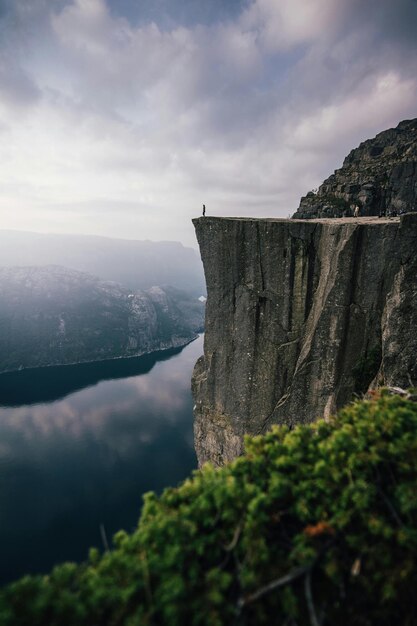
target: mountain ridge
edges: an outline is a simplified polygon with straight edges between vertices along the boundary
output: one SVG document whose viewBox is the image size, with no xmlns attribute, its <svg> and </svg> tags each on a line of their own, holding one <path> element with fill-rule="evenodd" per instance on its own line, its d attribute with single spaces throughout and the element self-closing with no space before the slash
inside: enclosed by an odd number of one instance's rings
<svg viewBox="0 0 417 626">
<path fill-rule="evenodd" d="M 101 281 L 87 272 L 82 272 L 57 265 L 38 267 L 0 267 L 0 372 L 12 371 L 24 368 L 87 362 L 140 355 L 182 346 L 193 340 L 202 328 L 204 306 L 195 298 L 174 288 L 153 287 L 147 290 L 133 291 L 113 281 Z"/>
<path fill-rule="evenodd" d="M 123 284 L 132 289 L 146 289 L 156 285 L 173 287 L 186 290 L 195 295 L 200 295 L 205 292 L 204 276 L 200 259 L 197 251 L 178 242 L 165 241 L 160 242 L 118 239 L 93 235 L 54 234 L 36 233 L 28 231 L 0 230 L 0 266 L 33 266 L 60 265 L 97 276 L 102 280 L 112 280 Z"/>
<path fill-rule="evenodd" d="M 352 216 L 357 205 L 362 216 L 375 216 L 392 212 L 401 213 L 417 210 L 417 119 L 402 120 L 396 127 L 379 132 L 374 138 L 363 141 L 358 147 L 351 150 L 344 160 L 343 165 L 325 180 L 315 191 L 311 191 L 301 198 L 300 205 L 292 217 L 301 219 Z"/>
</svg>

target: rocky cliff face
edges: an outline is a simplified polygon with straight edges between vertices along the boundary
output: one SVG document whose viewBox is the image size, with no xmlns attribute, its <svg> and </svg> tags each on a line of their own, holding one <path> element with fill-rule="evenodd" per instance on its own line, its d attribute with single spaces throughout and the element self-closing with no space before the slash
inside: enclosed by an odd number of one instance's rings
<svg viewBox="0 0 417 626">
<path fill-rule="evenodd" d="M 293 217 L 298 218 L 331 217 L 341 217 L 345 214 L 350 215 L 355 205 L 360 207 L 361 215 L 368 216 L 390 211 L 405 212 L 417 210 L 417 119 L 402 121 L 397 127 L 381 132 L 373 139 L 365 141 L 357 148 L 351 151 L 344 161 L 342 168 L 338 169 L 318 188 L 317 192 L 310 192 L 301 199 L 300 205 Z"/>
<path fill-rule="evenodd" d="M 131 291 L 116 283 L 101 281 L 89 274 L 57 266 L 40 267 L 14 267 L 0 268 L 0 372 L 23 368 L 91 361 L 139 355 L 184 345 L 196 337 L 196 333 L 202 328 L 204 307 L 198 300 L 176 289 L 155 287 L 145 291 Z"/>
<path fill-rule="evenodd" d="M 294 220 L 203 218 L 194 220 L 205 271 L 208 293 L 204 355 L 196 364 L 192 383 L 195 402 L 195 443 L 200 464 L 208 460 L 219 465 L 242 453 L 243 433 L 262 433 L 277 423 L 295 424 L 311 421 L 322 415 L 328 415 L 376 382 L 393 385 L 417 385 L 417 214 L 408 214 L 399 219 Z"/>
</svg>

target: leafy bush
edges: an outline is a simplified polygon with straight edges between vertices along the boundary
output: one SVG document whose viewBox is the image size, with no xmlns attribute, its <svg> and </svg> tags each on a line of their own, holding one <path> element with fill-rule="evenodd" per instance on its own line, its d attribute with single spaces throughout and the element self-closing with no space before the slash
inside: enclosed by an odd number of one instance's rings
<svg viewBox="0 0 417 626">
<path fill-rule="evenodd" d="M 218 471 L 208 465 L 176 489 L 167 489 L 160 498 L 148 493 L 138 528 L 131 536 L 121 531 L 114 537 L 114 549 L 102 555 L 91 549 L 88 563 L 59 565 L 49 576 L 26 577 L 2 590 L 0 601 L 0 623 L 5 626 L 154 625 L 186 625 L 261 624 L 364 626 L 413 625 L 417 623 L 417 496 L 417 403 L 382 392 L 369 400 L 353 403 L 330 421 L 294 429 L 276 428 L 265 436 L 246 440 L 246 455 Z"/>
</svg>

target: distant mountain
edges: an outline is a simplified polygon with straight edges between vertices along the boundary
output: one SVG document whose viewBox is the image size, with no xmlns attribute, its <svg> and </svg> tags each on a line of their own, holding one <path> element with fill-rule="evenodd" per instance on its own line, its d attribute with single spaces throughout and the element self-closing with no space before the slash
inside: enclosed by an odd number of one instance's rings
<svg viewBox="0 0 417 626">
<path fill-rule="evenodd" d="M 196 337 L 196 333 L 202 329 L 204 321 L 204 305 L 195 297 L 174 288 L 163 289 L 155 286 L 145 291 L 130 290 L 116 283 L 102 281 L 91 275 L 59 266 L 39 267 L 0 267 L 0 372 L 22 368 L 83 362 L 138 355 L 184 345 Z"/>
<path fill-rule="evenodd" d="M 345 159 L 342 167 L 324 181 L 317 191 L 312 191 L 302 198 L 299 207 L 293 217 L 304 219 L 322 217 L 340 217 L 344 215 L 350 216 L 355 206 L 359 207 L 361 216 L 374 216 L 394 210 L 398 212 L 417 211 L 417 119 L 401 121 L 397 127 L 383 131 L 374 138 L 365 141 L 357 148 L 352 150 Z"/>
<path fill-rule="evenodd" d="M 164 286 L 168 285 L 199 295 L 206 292 L 203 270 L 199 254 L 194 249 L 185 247 L 180 242 L 157 242 L 116 239 L 94 236 L 43 234 L 16 231 L 0 230 L 0 266 L 35 266 L 58 265 L 93 274 L 103 280 L 109 280 L 121 283 L 130 289 L 147 289 L 155 285 Z"/>
</svg>

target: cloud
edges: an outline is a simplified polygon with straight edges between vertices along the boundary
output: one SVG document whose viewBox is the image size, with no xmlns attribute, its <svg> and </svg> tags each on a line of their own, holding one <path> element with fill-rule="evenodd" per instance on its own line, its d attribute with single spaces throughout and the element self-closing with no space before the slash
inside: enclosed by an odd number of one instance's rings
<svg viewBox="0 0 417 626">
<path fill-rule="evenodd" d="M 2 108 L 12 109 L 16 107 L 23 107 L 36 103 L 40 97 L 40 93 L 35 84 L 25 72 L 7 55 L 3 53 L 2 58 L 0 58 L 0 100 Z"/>
<path fill-rule="evenodd" d="M 311 0 L 307 2 L 303 0 L 282 0 L 278 3 L 274 0 L 255 0 L 243 14 L 241 18 L 241 24 L 243 28 L 258 32 L 260 41 L 267 51 L 279 51 L 289 49 L 298 45 L 314 42 L 330 29 L 334 27 L 335 22 L 344 14 L 345 3 L 335 0 Z"/>
<path fill-rule="evenodd" d="M 0 144 L 3 183 L 0 189 L 0 219 L 4 227 L 49 231 L 82 232 L 152 239 L 179 239 L 188 244 L 195 242 L 190 219 L 205 201 L 209 213 L 240 215 L 287 215 L 296 209 L 300 197 L 340 165 L 343 156 L 364 139 L 417 113 L 416 5 L 414 0 L 400 0 L 394 5 L 388 0 L 362 2 L 343 0 L 256 0 L 233 3 L 231 10 L 222 9 L 223 3 L 212 2 L 209 14 L 202 4 L 176 0 L 141 4 L 142 13 L 135 3 L 99 0 L 15 1 L 0 15 L 0 32 L 5 33 L 0 48 L 0 92 L 0 130 L 8 139 Z"/>
</svg>

